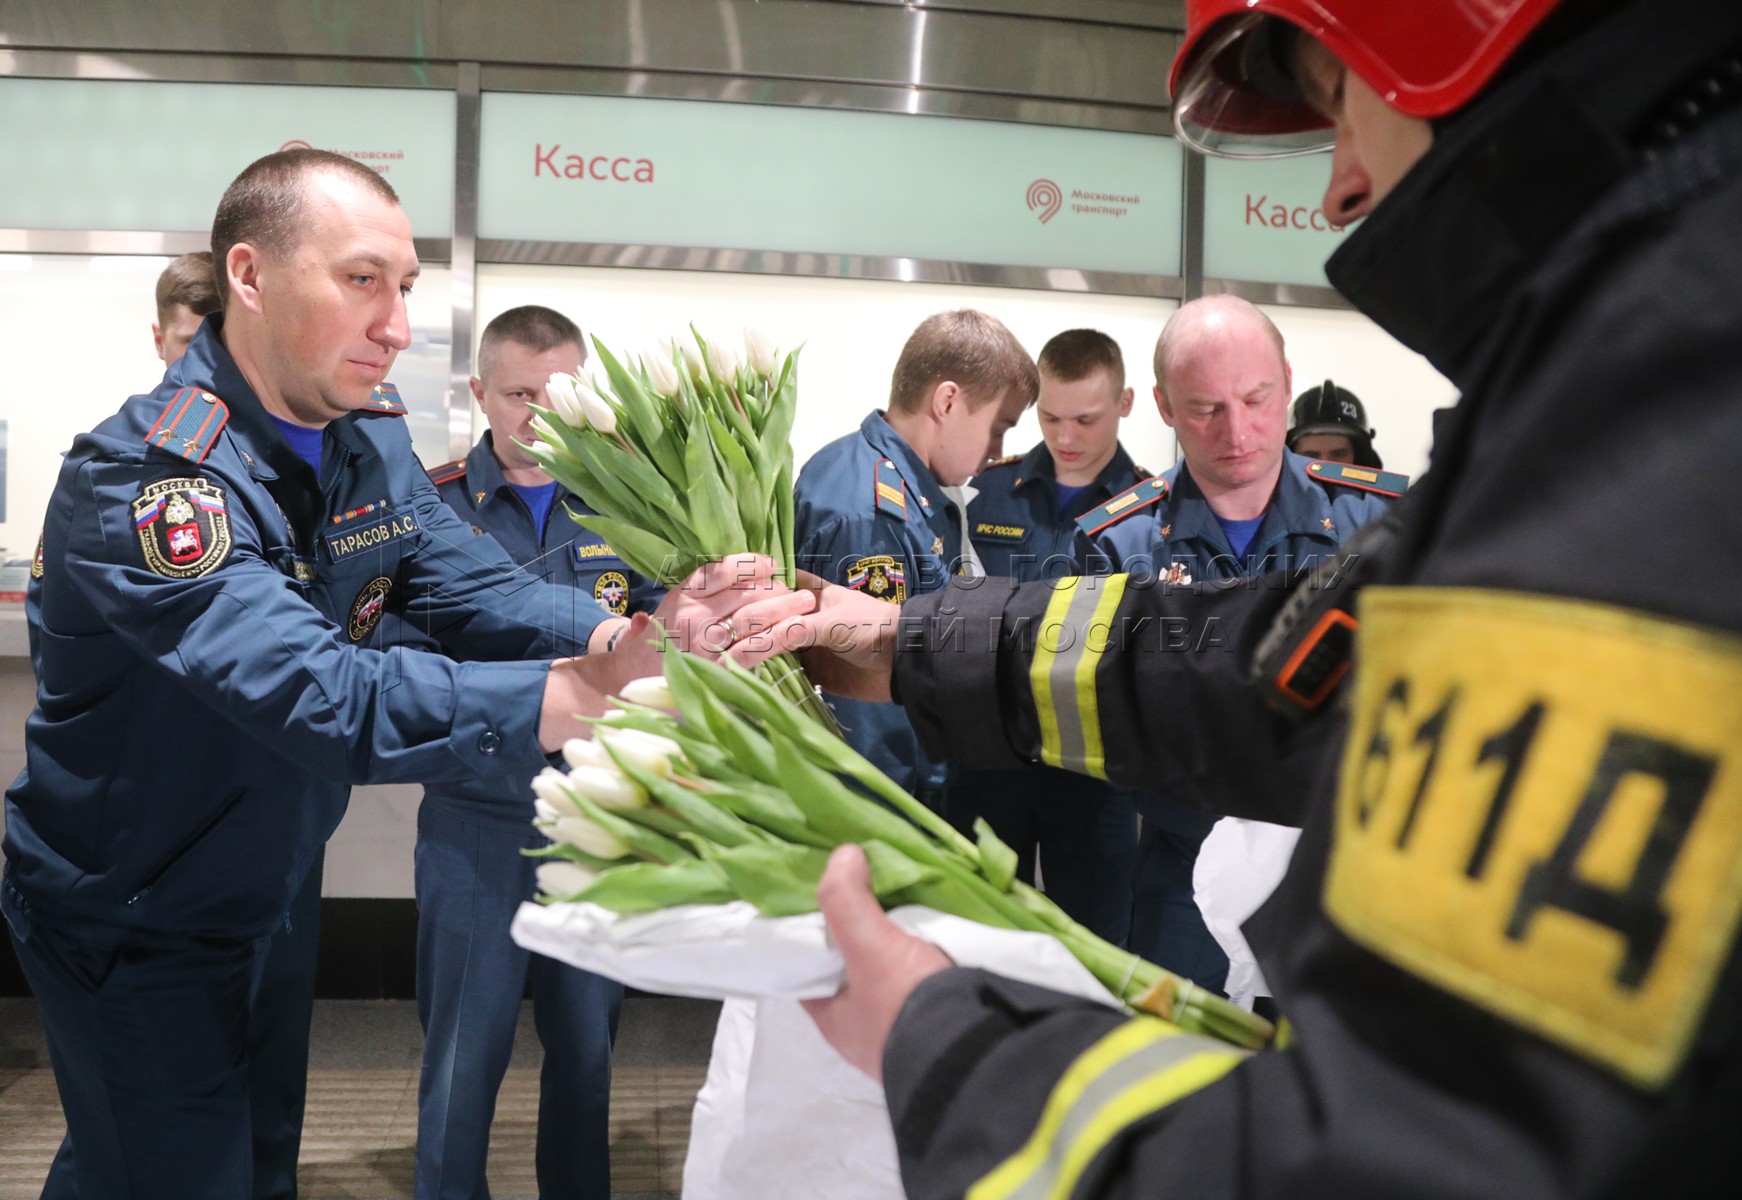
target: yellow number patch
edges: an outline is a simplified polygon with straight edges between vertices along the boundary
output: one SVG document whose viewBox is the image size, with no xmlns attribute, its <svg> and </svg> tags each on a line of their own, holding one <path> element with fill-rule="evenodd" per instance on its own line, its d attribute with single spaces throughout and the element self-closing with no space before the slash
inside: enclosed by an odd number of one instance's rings
<svg viewBox="0 0 1742 1200">
<path fill-rule="evenodd" d="M 1337 804 L 1336 837 L 1325 894 L 1326 910 L 1357 942 L 1443 988 L 1648 1087 L 1664 1084 L 1683 1059 L 1732 945 L 1742 913 L 1742 701 L 1742 639 L 1596 604 L 1488 591 L 1371 589 L 1362 596 L 1352 726 Z"/>
</svg>

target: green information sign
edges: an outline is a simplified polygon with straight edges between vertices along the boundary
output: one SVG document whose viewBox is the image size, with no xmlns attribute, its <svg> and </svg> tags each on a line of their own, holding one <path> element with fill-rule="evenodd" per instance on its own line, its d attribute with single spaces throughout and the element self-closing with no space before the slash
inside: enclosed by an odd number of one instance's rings
<svg viewBox="0 0 1742 1200">
<path fill-rule="evenodd" d="M 1320 206 L 1329 177 L 1330 161 L 1328 154 L 1273 160 L 1206 160 L 1204 275 L 1213 278 L 1329 287 L 1322 265 L 1345 236 L 1343 228 L 1330 223 Z"/>
<path fill-rule="evenodd" d="M 1002 265 L 1085 269 L 1172 276 L 1180 271 L 1181 150 L 1170 138 L 951 118 L 655 99 L 494 93 L 483 96 L 479 233 L 489 238 L 907 257 Z"/>
<path fill-rule="evenodd" d="M 0 228 L 193 232 L 207 229 L 222 191 L 248 162 L 284 147 L 306 145 L 346 154 L 381 172 L 399 193 L 417 237 L 450 237 L 455 145 L 455 95 L 440 90 L 0 78 L 0 163 L 5 163 L 5 181 L 0 186 Z"/>
</svg>

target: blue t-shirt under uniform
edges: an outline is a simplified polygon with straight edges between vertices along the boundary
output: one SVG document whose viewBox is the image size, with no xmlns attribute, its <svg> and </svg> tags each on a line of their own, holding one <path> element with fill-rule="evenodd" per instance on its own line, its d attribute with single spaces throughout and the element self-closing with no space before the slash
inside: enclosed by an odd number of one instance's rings
<svg viewBox="0 0 1742 1200">
<path fill-rule="evenodd" d="M 1256 518 L 1240 520 L 1225 519 L 1217 514 L 1216 518 L 1236 556 L 1244 556 L 1263 520 L 1262 514 Z"/>
<path fill-rule="evenodd" d="M 1072 505 L 1079 496 L 1089 489 L 1093 485 L 1069 486 L 1057 484 L 1058 502 L 1058 512 L 1061 519 L 1070 519 L 1072 515 Z"/>
<path fill-rule="evenodd" d="M 530 485 L 510 484 L 525 504 L 533 517 L 534 527 L 541 539 L 543 535 L 548 516 L 553 504 L 556 482 L 553 481 L 542 485 Z"/>
<path fill-rule="evenodd" d="M 318 480 L 320 479 L 324 429 L 305 427 L 272 415 L 271 418 L 297 456 L 309 465 Z"/>
</svg>

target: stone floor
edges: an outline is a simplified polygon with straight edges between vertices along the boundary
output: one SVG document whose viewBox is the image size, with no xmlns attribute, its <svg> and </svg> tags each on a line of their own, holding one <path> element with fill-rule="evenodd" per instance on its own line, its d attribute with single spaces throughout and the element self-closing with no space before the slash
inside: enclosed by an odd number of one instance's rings
<svg viewBox="0 0 1742 1200">
<path fill-rule="evenodd" d="M 312 1037 L 308 1104 L 298 1186 L 303 1200 L 388 1200 L 411 1197 L 420 1032 L 411 1001 L 321 1001 L 317 1005 Z M 678 1195 L 693 1100 L 703 1080 L 718 1006 L 705 1002 L 636 996 L 625 1002 L 613 1078 L 611 1129 L 614 1195 L 628 1200 Z M 33 1001 L 0 998 L 0 1200 L 35 1200 L 64 1128 Z M 489 1183 L 496 1200 L 536 1196 L 533 1168 L 539 1053 L 528 1007 L 524 1012 L 513 1058 L 499 1098 L 491 1140 Z"/>
</svg>

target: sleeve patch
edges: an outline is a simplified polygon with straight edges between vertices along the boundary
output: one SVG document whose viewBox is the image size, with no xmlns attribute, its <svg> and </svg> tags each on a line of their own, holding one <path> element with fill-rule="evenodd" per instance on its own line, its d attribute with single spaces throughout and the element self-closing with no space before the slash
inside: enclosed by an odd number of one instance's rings
<svg viewBox="0 0 1742 1200">
<path fill-rule="evenodd" d="M 1687 1056 L 1742 925 L 1742 708 L 1742 638 L 1589 602 L 1474 589 L 1369 588 L 1361 597 L 1351 729 L 1343 763 L 1325 897 L 1328 915 L 1358 943 L 1435 986 L 1650 1090 L 1664 1086 Z"/>
<path fill-rule="evenodd" d="M 862 557 L 849 565 L 846 572 L 846 585 L 876 598 L 898 604 L 902 603 L 907 596 L 904 564 L 892 555 Z"/>
<path fill-rule="evenodd" d="M 181 579 L 203 576 L 218 568 L 230 552 L 231 542 L 224 491 L 203 477 L 166 479 L 146 486 L 132 506 L 133 523 L 147 568 L 163 577 Z"/>
</svg>

